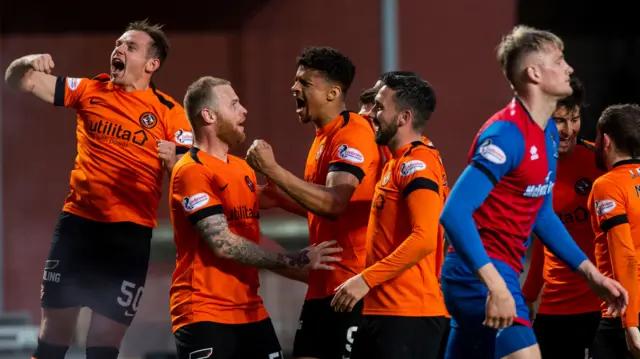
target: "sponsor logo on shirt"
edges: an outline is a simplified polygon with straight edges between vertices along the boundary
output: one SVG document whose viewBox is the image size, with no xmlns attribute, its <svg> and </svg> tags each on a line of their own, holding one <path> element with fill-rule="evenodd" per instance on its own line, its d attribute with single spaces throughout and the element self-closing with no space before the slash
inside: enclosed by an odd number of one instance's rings
<svg viewBox="0 0 640 359">
<path fill-rule="evenodd" d="M 549 171 L 548 175 L 546 176 L 544 184 L 530 185 L 527 186 L 523 195 L 525 197 L 540 197 L 545 196 L 552 193 L 555 182 L 551 180 L 552 175 L 553 171 Z"/>
<path fill-rule="evenodd" d="M 409 176 L 416 172 L 426 169 L 426 164 L 423 162 L 419 160 L 412 160 L 407 162 L 406 162 L 401 165 L 400 172 L 401 176 Z"/>
<path fill-rule="evenodd" d="M 481 145 L 479 149 L 479 154 L 483 157 L 490 162 L 497 164 L 503 164 L 506 162 L 507 158 L 506 154 L 501 148 L 494 144 L 492 142 L 490 139 L 484 141 Z"/>
<path fill-rule="evenodd" d="M 190 197 L 186 197 L 182 200 L 182 204 L 186 212 L 191 212 L 202 207 L 208 203 L 210 198 L 207 193 L 198 193 Z"/>
<path fill-rule="evenodd" d="M 606 199 L 605 200 L 595 201 L 595 205 L 596 211 L 598 216 L 602 216 L 612 211 L 616 208 L 616 202 L 612 200 Z"/>
<path fill-rule="evenodd" d="M 364 157 L 362 153 L 357 149 L 348 147 L 349 146 L 345 144 L 341 144 L 338 149 L 338 157 L 344 160 L 354 163 L 364 163 Z"/>
</svg>

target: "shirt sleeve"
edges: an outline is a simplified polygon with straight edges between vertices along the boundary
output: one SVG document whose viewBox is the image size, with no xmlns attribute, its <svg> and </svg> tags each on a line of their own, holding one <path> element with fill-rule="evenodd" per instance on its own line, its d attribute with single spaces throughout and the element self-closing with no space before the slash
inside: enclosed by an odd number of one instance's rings
<svg viewBox="0 0 640 359">
<path fill-rule="evenodd" d="M 174 142 L 176 145 L 176 154 L 185 154 L 193 144 L 194 137 L 191 126 L 186 116 L 186 114 L 182 106 L 176 105 L 169 113 L 167 120 L 167 140 Z"/>
<path fill-rule="evenodd" d="M 411 233 L 391 254 L 364 270 L 362 276 L 369 286 L 373 287 L 394 278 L 423 259 L 428 254 L 442 247 L 438 245 L 439 235 L 439 224 L 438 219 L 443 205 L 440 193 L 439 179 L 434 160 L 429 163 L 425 155 L 418 158 L 407 158 L 402 164 L 398 166 L 399 170 L 394 175 L 399 190 L 407 205 L 411 227 Z"/>
<path fill-rule="evenodd" d="M 544 252 L 544 247 L 539 240 L 534 240 L 532 246 L 532 253 L 528 273 L 524 284 L 522 290 L 526 302 L 533 303 L 537 301 L 544 284 L 543 272 L 545 259 Z"/>
<path fill-rule="evenodd" d="M 552 192 L 545 196 L 543 205 L 538 211 L 533 230 L 536 235 L 540 240 L 550 251 L 570 268 L 575 271 L 578 266 L 588 258 L 575 242 L 553 209 L 552 204 Z"/>
<path fill-rule="evenodd" d="M 355 127 L 349 128 L 341 129 L 332 140 L 332 144 L 330 162 L 328 172 L 348 172 L 352 174 L 361 182 L 364 177 L 379 159 L 379 154 L 378 147 L 375 143 L 372 130 L 368 129 L 362 129 Z"/>
<path fill-rule="evenodd" d="M 519 166 L 524 154 L 524 138 L 516 124 L 505 121 L 497 121 L 488 126 L 479 136 L 476 148 L 472 148 L 473 152 L 471 164 L 465 169 L 453 188 L 447 200 L 440 219 L 451 245 L 471 271 L 475 272 L 490 261 L 473 219 L 473 212 L 482 205 L 493 189 L 494 185 L 499 182 L 502 177 Z"/>
<path fill-rule="evenodd" d="M 622 318 L 623 328 L 638 326 L 638 302 L 637 263 L 635 246 L 631 235 L 631 231 L 627 216 L 625 196 L 620 186 L 607 178 L 601 178 L 595 181 L 592 190 L 592 199 L 594 206 L 595 223 L 605 233 L 614 277 L 628 292 L 629 300 L 627 309 Z"/>
<path fill-rule="evenodd" d="M 57 106 L 74 108 L 78 109 L 80 102 L 86 98 L 89 92 L 88 89 L 91 80 L 87 78 L 57 77 L 56 82 L 54 96 L 54 105 Z"/>
<path fill-rule="evenodd" d="M 490 125 L 479 135 L 472 159 L 471 164 L 485 174 L 494 185 L 505 175 L 519 166 L 524 155 L 524 138 L 521 131 L 515 123 L 507 121 L 496 121 Z"/>
<path fill-rule="evenodd" d="M 195 163 L 185 165 L 177 170 L 172 183 L 173 189 L 172 201 L 180 204 L 184 213 L 194 225 L 199 221 L 205 218 L 215 215 L 223 213 L 223 208 L 220 200 L 213 192 L 214 185 L 213 180 L 204 166 Z"/>
</svg>

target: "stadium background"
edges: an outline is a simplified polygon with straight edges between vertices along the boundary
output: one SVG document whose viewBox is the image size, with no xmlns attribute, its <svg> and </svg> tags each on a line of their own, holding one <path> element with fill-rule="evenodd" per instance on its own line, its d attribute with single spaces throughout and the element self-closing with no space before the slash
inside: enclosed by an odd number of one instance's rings
<svg viewBox="0 0 640 359">
<path fill-rule="evenodd" d="M 55 74 L 87 78 L 108 70 L 108 58 L 114 42 L 129 21 L 146 18 L 163 24 L 173 46 L 166 64 L 154 80 L 159 88 L 181 102 L 187 85 L 204 74 L 230 79 L 249 112 L 246 127 L 248 142 L 233 152 L 242 155 L 253 138 L 263 138 L 273 145 L 277 160 L 300 176 L 314 129 L 298 123 L 290 93 L 296 56 L 304 46 L 325 45 L 336 47 L 351 57 L 357 66 L 357 76 L 348 97 L 350 108 L 355 109 L 359 92 L 373 84 L 382 71 L 395 69 L 414 70 L 433 84 L 438 96 L 437 110 L 426 132 L 441 151 L 452 184 L 463 169 L 469 144 L 481 123 L 510 99 L 511 93 L 495 59 L 494 50 L 501 37 L 518 22 L 551 30 L 565 39 L 567 59 L 586 85 L 589 106 L 583 115 L 583 136 L 593 139 L 593 125 L 603 107 L 614 102 L 639 102 L 640 35 L 625 1 L 612 0 L 587 7 L 578 1 L 526 0 L 493 0 L 485 3 L 472 0 L 433 1 L 415 0 L 329 0 L 319 1 L 261 0 L 190 2 L 168 1 L 160 6 L 132 2 L 107 4 L 97 9 L 79 0 L 63 2 L 3 1 L 0 5 L 0 63 L 3 72 L 13 59 L 31 53 L 51 53 L 56 64 Z M 31 97 L 12 92 L 0 85 L 1 129 L 0 302 L 0 356 L 33 346 L 40 318 L 39 293 L 43 265 L 57 216 L 66 193 L 76 151 L 74 113 L 68 109 L 55 109 Z M 165 195 L 160 208 L 161 225 L 154 233 L 152 264 L 139 312 L 122 345 L 121 356 L 127 358 L 174 351 L 168 308 L 168 290 L 174 255 Z M 266 273 L 262 273 L 262 294 L 286 353 L 290 350 L 306 286 Z M 306 222 L 278 211 L 263 212 L 263 232 L 289 248 L 303 248 L 307 239 Z M 83 338 L 86 325 L 79 325 L 78 337 Z M 81 323 L 87 322 L 87 315 L 81 315 Z"/>
</svg>

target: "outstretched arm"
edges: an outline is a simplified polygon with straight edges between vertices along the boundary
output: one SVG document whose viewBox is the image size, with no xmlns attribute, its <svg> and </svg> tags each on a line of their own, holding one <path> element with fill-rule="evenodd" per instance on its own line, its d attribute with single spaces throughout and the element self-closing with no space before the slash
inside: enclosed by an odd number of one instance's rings
<svg viewBox="0 0 640 359">
<path fill-rule="evenodd" d="M 295 255 L 288 254 L 266 250 L 259 245 L 249 240 L 235 234 L 230 231 L 224 214 L 216 214 L 207 217 L 196 222 L 195 226 L 204 240 L 218 257 L 237 261 L 237 262 L 247 266 L 272 269 L 273 268 L 293 268 L 298 269 L 303 267 L 309 263 L 308 251 L 304 250 Z"/>
<path fill-rule="evenodd" d="M 286 278 L 298 281 L 303 283 L 307 283 L 309 271 L 307 270 L 301 270 L 286 268 L 272 268 L 271 271 Z M 285 253 L 285 249 L 280 246 L 277 242 L 261 234 L 260 241 L 260 245 L 267 250 L 276 252 Z"/>
</svg>

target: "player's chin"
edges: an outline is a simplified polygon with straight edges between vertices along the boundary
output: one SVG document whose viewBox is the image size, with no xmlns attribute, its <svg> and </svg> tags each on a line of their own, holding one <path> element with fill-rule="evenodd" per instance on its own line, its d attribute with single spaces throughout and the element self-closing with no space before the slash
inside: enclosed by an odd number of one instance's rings
<svg viewBox="0 0 640 359">
<path fill-rule="evenodd" d="M 238 145 L 239 145 L 245 142 L 246 138 L 246 135 L 243 129 L 236 132 L 236 139 L 235 143 Z"/>
<path fill-rule="evenodd" d="M 111 80 L 113 84 L 118 85 L 123 85 L 124 83 L 124 76 L 123 72 L 119 71 L 117 71 L 111 73 Z"/>
</svg>

